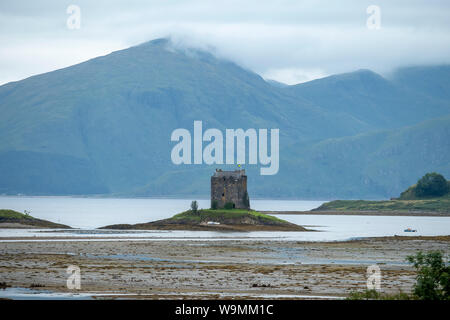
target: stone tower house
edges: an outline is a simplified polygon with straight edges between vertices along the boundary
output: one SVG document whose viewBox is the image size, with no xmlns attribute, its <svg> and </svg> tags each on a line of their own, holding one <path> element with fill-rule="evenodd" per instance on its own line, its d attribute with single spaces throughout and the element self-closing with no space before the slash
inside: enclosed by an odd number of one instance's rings
<svg viewBox="0 0 450 320">
<path fill-rule="evenodd" d="M 211 207 L 213 207 L 213 202 L 217 202 L 217 208 L 223 208 L 225 204 L 229 202 L 232 203 L 234 208 L 250 209 L 250 205 L 247 190 L 247 177 L 245 174 L 245 170 L 223 171 L 220 169 L 216 169 L 216 171 L 211 178 Z"/>
</svg>

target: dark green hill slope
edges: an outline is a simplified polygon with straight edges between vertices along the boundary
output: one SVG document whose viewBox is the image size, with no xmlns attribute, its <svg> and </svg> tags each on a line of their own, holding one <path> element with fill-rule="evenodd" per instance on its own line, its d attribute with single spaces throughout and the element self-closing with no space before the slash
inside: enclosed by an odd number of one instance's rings
<svg viewBox="0 0 450 320">
<path fill-rule="evenodd" d="M 370 198 L 385 198 L 396 197 L 409 186 L 416 182 L 418 176 L 422 176 L 427 172 L 438 171 L 446 176 L 450 176 L 450 144 L 448 143 L 450 135 L 450 117 L 444 117 L 439 119 L 427 121 L 414 126 L 393 130 L 387 130 L 342 138 L 325 140 L 307 147 L 294 146 L 291 149 L 296 151 L 290 154 L 285 162 L 296 173 L 280 171 L 285 183 L 271 187 L 278 187 L 287 192 L 286 186 L 296 185 L 298 194 L 314 198 L 321 194 L 326 198 L 338 198 L 355 199 L 363 197 Z"/>
<path fill-rule="evenodd" d="M 417 92 L 415 87 L 412 91 L 397 83 L 392 82 L 369 70 L 360 70 L 355 72 L 335 75 L 286 88 L 285 90 L 293 94 L 307 99 L 322 107 L 329 112 L 350 114 L 363 124 L 376 129 L 389 128 L 398 128 L 405 125 L 409 125 L 450 113 L 450 104 Z M 450 89 L 450 85 L 444 85 Z"/>
<path fill-rule="evenodd" d="M 447 106 L 450 98 L 450 65 L 442 65 L 438 66 L 418 66 L 401 68 L 395 71 L 391 76 L 392 81 L 396 84 L 414 91 L 419 92 L 435 99 L 441 99 L 442 102 L 447 102 Z"/>
<path fill-rule="evenodd" d="M 81 189 L 87 193 L 128 192 L 174 169 L 170 161 L 170 133 L 177 128 L 192 128 L 194 120 L 202 120 L 206 128 L 281 128 L 281 142 L 286 145 L 293 142 L 354 134 L 365 129 L 349 115 L 343 115 L 337 120 L 319 107 L 303 99 L 290 97 L 266 82 L 261 77 L 230 62 L 218 59 L 205 52 L 195 50 L 173 48 L 168 40 L 160 39 L 94 59 L 74 66 L 0 86 L 0 176 L 10 175 L 8 179 L 0 182 L 0 193 L 22 192 L 41 194 L 53 194 L 57 189 L 62 193 L 78 193 Z M 50 162 L 75 173 L 76 177 L 67 177 L 57 170 L 48 170 Z M 14 161 L 24 162 L 26 170 L 22 173 L 14 168 Z"/>
<path fill-rule="evenodd" d="M 102 194 L 155 196 L 164 195 L 209 195 L 209 177 L 215 166 L 176 166 L 171 163 L 170 152 L 174 144 L 170 142 L 170 135 L 175 128 L 186 128 L 192 132 L 193 120 L 202 120 L 204 128 L 280 128 L 280 170 L 278 175 L 261 177 L 257 166 L 245 166 L 249 173 L 250 196 L 307 198 L 352 197 L 385 197 L 394 195 L 412 183 L 417 176 L 427 171 L 438 171 L 450 176 L 448 161 L 448 117 L 450 107 L 446 96 L 426 89 L 422 92 L 413 86 L 413 74 L 408 85 L 401 85 L 402 80 L 389 81 L 370 71 L 362 71 L 329 77 L 296 86 L 274 86 L 252 72 L 200 50 L 176 48 L 167 39 L 159 39 L 59 70 L 0 86 L 0 194 Z M 445 91 L 450 87 L 438 68 L 427 71 L 428 77 L 437 72 L 435 82 Z"/>
</svg>

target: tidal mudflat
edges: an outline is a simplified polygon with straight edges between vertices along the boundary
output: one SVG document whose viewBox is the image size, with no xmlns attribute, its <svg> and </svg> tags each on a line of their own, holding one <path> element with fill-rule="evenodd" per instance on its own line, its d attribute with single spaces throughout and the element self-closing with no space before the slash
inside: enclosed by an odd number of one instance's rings
<svg viewBox="0 0 450 320">
<path fill-rule="evenodd" d="M 223 241 L 207 240 L 160 241 L 134 240 L 127 241 L 115 240 L 106 241 L 85 239 L 77 241 L 40 241 L 0 242 L 0 283 L 11 288 L 30 288 L 55 293 L 78 293 L 83 297 L 108 299 L 121 298 L 163 299 L 168 298 L 218 298 L 291 299 L 344 298 L 353 290 L 366 290 L 367 277 L 366 272 L 368 265 L 377 264 L 381 270 L 381 290 L 386 293 L 411 292 L 416 272 L 405 261 L 406 256 L 418 251 L 439 250 L 449 254 L 450 236 L 435 237 L 386 237 L 337 242 L 308 242 L 294 241 L 234 240 Z M 69 290 L 66 286 L 68 275 L 65 271 L 69 265 L 77 265 L 81 271 L 81 290 Z M 0 296 L 8 298 L 7 294 Z"/>
</svg>

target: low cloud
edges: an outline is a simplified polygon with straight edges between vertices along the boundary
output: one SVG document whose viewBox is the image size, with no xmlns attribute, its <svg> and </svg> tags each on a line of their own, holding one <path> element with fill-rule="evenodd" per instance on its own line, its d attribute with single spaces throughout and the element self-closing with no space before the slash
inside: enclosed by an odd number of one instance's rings
<svg viewBox="0 0 450 320">
<path fill-rule="evenodd" d="M 399 66 L 425 64 L 450 63 L 450 25 L 449 21 L 450 5 L 449 1 L 362 1 L 358 0 L 338 1 L 297 1 L 265 2 L 253 0 L 249 1 L 229 1 L 222 3 L 204 0 L 190 1 L 94 1 L 82 0 L 63 2 L 48 1 L 30 2 L 23 0 L 7 0 L 0 3 L 0 83 L 22 79 L 28 76 L 53 70 L 160 37 L 171 36 L 175 41 L 213 51 L 218 56 L 232 60 L 264 77 L 291 84 L 306 81 L 331 74 L 367 68 L 383 74 Z M 66 9 L 72 2 L 81 8 L 81 29 L 69 30 L 66 25 L 67 16 Z M 381 8 L 381 29 L 369 30 L 366 25 L 367 17 L 366 8 L 373 3 Z"/>
</svg>

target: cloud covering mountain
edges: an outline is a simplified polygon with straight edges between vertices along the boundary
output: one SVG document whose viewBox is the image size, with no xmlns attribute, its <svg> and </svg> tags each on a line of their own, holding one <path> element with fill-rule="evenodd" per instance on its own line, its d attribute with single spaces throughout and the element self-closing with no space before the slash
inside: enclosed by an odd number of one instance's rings
<svg viewBox="0 0 450 320">
<path fill-rule="evenodd" d="M 217 55 L 237 63 L 267 78 L 291 84 L 307 81 L 328 75 L 364 68 L 384 74 L 399 66 L 443 64 L 450 63 L 450 27 L 449 20 L 450 2 L 438 0 L 415 0 L 401 1 L 379 0 L 375 3 L 370 1 L 350 0 L 339 1 L 325 0 L 282 1 L 234 0 L 217 3 L 209 0 L 173 1 L 112 0 L 63 2 L 51 0 L 32 2 L 25 0 L 2 0 L 0 4 L 0 84 L 68 66 L 121 49 L 136 45 L 150 39 L 171 36 L 182 42 L 208 49 L 213 45 Z M 368 18 L 367 7 L 375 4 L 381 9 L 381 29 L 369 30 L 366 24 Z M 67 28 L 66 20 L 71 16 L 66 12 L 69 5 L 78 5 L 81 13 L 80 29 L 72 30 Z"/>
</svg>

